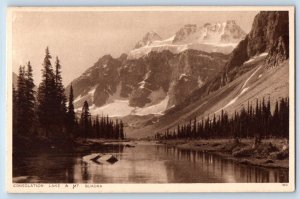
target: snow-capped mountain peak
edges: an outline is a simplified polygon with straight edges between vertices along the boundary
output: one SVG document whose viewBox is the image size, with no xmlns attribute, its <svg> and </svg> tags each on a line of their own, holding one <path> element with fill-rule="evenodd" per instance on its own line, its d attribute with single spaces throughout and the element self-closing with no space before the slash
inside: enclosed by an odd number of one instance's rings
<svg viewBox="0 0 300 199">
<path fill-rule="evenodd" d="M 209 23 L 205 23 L 205 24 L 201 26 L 191 25 L 190 24 L 186 25 L 177 32 L 173 41 L 173 43 L 185 43 L 190 42 L 195 43 L 218 44 L 223 43 L 221 44 L 228 43 L 237 43 L 242 39 L 245 37 L 246 33 L 238 26 L 234 20 L 229 20 L 225 22 Z"/>
<path fill-rule="evenodd" d="M 144 46 L 150 45 L 153 41 L 157 41 L 161 40 L 161 38 L 156 32 L 152 31 L 151 31 L 147 33 L 146 33 L 142 39 L 143 40 L 138 41 L 136 45 L 135 44 L 135 49 L 140 48 Z"/>
<path fill-rule="evenodd" d="M 175 35 L 167 39 L 163 39 L 156 33 L 152 31 L 147 33 L 142 40 L 138 42 L 133 50 L 129 52 L 128 59 L 137 59 L 153 51 L 160 52 L 164 50 L 168 50 L 173 53 L 177 54 L 188 49 L 192 49 L 204 51 L 209 52 L 220 52 L 225 54 L 229 54 L 237 44 L 240 41 L 247 35 L 234 20 L 228 20 L 224 22 L 212 23 L 206 23 L 200 26 L 193 24 L 186 24 L 175 33 Z"/>
</svg>

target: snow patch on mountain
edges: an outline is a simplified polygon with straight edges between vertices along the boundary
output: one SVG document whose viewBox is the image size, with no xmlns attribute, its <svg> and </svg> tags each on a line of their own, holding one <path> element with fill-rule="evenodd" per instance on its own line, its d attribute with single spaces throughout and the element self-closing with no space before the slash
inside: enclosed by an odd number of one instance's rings
<svg viewBox="0 0 300 199">
<path fill-rule="evenodd" d="M 83 100 L 85 100 L 89 98 L 93 99 L 94 97 L 95 92 L 98 85 L 98 84 L 92 88 L 87 94 L 82 96 L 83 95 L 80 95 L 75 98 L 73 102 L 74 104 L 78 103 L 82 103 L 83 105 Z"/>
<path fill-rule="evenodd" d="M 76 103 L 82 99 L 82 96 L 80 94 L 77 98 L 76 96 L 76 99 L 74 99 L 73 103 Z"/>
<path fill-rule="evenodd" d="M 123 98 L 120 96 L 121 90 L 121 83 L 119 83 L 116 88 L 116 93 L 115 91 L 112 95 L 110 94 L 108 99 L 107 102 L 108 103 L 114 102 L 116 100 L 124 100 L 127 98 Z"/>
<path fill-rule="evenodd" d="M 138 115 L 140 116 L 152 114 L 159 115 L 163 115 L 164 111 L 168 108 L 167 107 L 169 99 L 169 96 L 166 96 L 164 100 L 163 100 L 159 103 L 154 105 L 142 108 L 135 108 L 132 112 L 131 114 L 134 115 Z"/>
<path fill-rule="evenodd" d="M 237 44 L 231 44 L 225 45 L 227 44 L 222 45 L 216 44 L 205 44 L 195 43 L 191 43 L 189 44 L 168 44 L 160 45 L 162 44 L 156 45 L 152 45 L 146 46 L 130 51 L 127 58 L 130 59 L 137 59 L 146 55 L 153 51 L 157 52 L 161 52 L 165 50 L 167 50 L 173 53 L 173 54 L 177 54 L 186 50 L 190 49 L 208 52 L 210 53 L 213 52 L 220 52 L 225 54 L 229 54 L 234 48 Z"/>
<path fill-rule="evenodd" d="M 188 76 L 184 73 L 180 75 L 179 80 L 181 80 L 181 79 L 186 77 Z"/>
<path fill-rule="evenodd" d="M 241 92 L 234 98 L 231 100 L 224 106 L 216 111 L 215 113 L 220 112 L 220 111 L 225 109 L 236 102 L 238 98 L 246 92 L 249 88 L 250 87 L 246 87 L 247 84 L 252 77 L 261 69 L 262 65 L 260 65 L 250 76 L 244 83 L 241 88 Z"/>
<path fill-rule="evenodd" d="M 88 92 L 89 95 L 93 98 L 97 87 L 96 85 L 93 89 Z"/>
<path fill-rule="evenodd" d="M 199 89 L 201 87 L 202 87 L 203 83 L 204 85 L 204 80 L 203 82 L 201 78 L 199 75 L 197 81 Z"/>
<path fill-rule="evenodd" d="M 165 98 L 158 103 L 153 105 L 147 106 L 142 108 L 129 106 L 129 100 L 115 100 L 112 102 L 100 107 L 95 106 L 94 104 L 90 107 L 90 111 L 92 115 L 108 115 L 111 117 L 123 117 L 129 115 L 138 115 L 140 116 L 152 114 L 157 115 L 163 115 L 164 112 L 167 108 L 168 103 L 169 99 L 169 96 L 166 96 Z M 81 109 L 76 109 L 76 111 L 81 111 Z"/>
<path fill-rule="evenodd" d="M 145 105 L 148 106 L 149 106 L 160 103 L 163 99 L 164 100 L 167 95 L 167 94 L 163 89 L 161 86 L 158 90 L 152 91 L 148 97 L 148 98 L 151 102 L 147 104 Z"/>
<path fill-rule="evenodd" d="M 180 53 L 181 52 L 189 48 L 188 47 L 186 44 L 182 45 L 164 44 L 152 44 L 154 45 L 149 45 L 130 51 L 128 55 L 128 59 L 137 59 L 148 54 L 152 51 L 159 52 L 161 52 L 165 50 L 168 50 L 174 54 Z"/>
<path fill-rule="evenodd" d="M 93 115 L 108 115 L 111 117 L 122 117 L 130 114 L 134 108 L 129 106 L 129 100 L 114 100 L 114 101 L 105 105 L 100 107 L 96 107 L 94 104 L 91 106 L 90 107 L 90 111 L 92 114 Z"/>
<path fill-rule="evenodd" d="M 246 92 L 249 88 L 250 87 L 246 87 L 245 89 L 244 87 L 240 94 L 241 95 Z"/>
<path fill-rule="evenodd" d="M 258 58 L 262 57 L 266 57 L 268 54 L 269 53 L 266 52 L 262 53 L 258 55 L 252 57 L 248 60 L 243 63 L 248 64 L 254 61 Z"/>
<path fill-rule="evenodd" d="M 129 100 L 125 98 L 120 97 L 121 85 L 120 83 L 117 87 L 117 91 L 111 96 L 110 94 L 106 104 L 100 107 L 99 107 L 94 104 L 90 105 L 89 109 L 92 115 L 108 115 L 111 117 L 123 117 L 129 115 L 139 115 L 139 116 L 151 114 L 162 115 L 167 108 L 169 97 L 162 87 L 155 91 L 151 92 L 148 98 L 151 102 L 145 105 L 146 106 L 141 108 L 139 107 L 133 107 L 129 105 Z M 95 92 L 96 87 L 88 92 L 88 94 L 82 97 L 80 95 L 76 101 L 82 100 L 93 96 Z M 77 112 L 81 112 L 81 107 L 74 110 Z"/>
</svg>

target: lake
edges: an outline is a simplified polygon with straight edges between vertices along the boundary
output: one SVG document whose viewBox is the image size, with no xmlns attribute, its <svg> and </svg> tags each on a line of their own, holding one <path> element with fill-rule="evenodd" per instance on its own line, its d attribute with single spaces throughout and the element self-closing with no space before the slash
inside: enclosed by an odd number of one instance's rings
<svg viewBox="0 0 300 199">
<path fill-rule="evenodd" d="M 137 142 L 134 147 L 127 147 L 121 144 L 108 144 L 95 151 L 91 151 L 91 153 L 105 153 L 114 155 L 119 160 L 114 163 L 102 163 L 90 161 L 86 162 L 82 157 L 90 153 L 69 153 L 65 154 L 49 153 L 45 153 L 33 154 L 29 157 L 14 157 L 14 166 L 13 170 L 14 182 L 35 183 L 247 183 L 288 182 L 288 169 L 276 169 L 264 168 L 237 163 L 231 160 L 225 159 L 217 155 L 191 150 L 187 150 L 156 144 L 152 142 Z"/>
</svg>

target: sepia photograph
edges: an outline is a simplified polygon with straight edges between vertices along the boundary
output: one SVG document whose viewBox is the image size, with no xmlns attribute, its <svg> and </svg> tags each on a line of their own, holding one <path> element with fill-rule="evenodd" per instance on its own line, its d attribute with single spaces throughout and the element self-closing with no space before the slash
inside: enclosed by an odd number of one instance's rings
<svg viewBox="0 0 300 199">
<path fill-rule="evenodd" d="M 12 7 L 8 9 L 7 20 L 7 93 L 8 113 L 7 148 L 7 191 L 12 192 L 187 192 L 294 191 L 295 164 L 295 124 L 294 7 L 289 6 L 273 7 L 230 6 L 226 7 L 165 7 L 35 7 Z"/>
</svg>

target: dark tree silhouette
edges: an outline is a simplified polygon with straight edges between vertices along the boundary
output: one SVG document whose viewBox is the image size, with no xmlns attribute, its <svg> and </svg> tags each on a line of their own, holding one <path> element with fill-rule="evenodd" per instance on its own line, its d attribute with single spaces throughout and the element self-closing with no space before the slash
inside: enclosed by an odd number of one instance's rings
<svg viewBox="0 0 300 199">
<path fill-rule="evenodd" d="M 73 88 L 71 83 L 70 89 L 69 98 L 69 100 L 67 114 L 67 123 L 69 134 L 71 134 L 73 136 L 75 132 L 74 133 L 74 129 L 76 125 L 76 118 L 75 114 L 73 100 L 74 102 Z"/>
<path fill-rule="evenodd" d="M 84 104 L 83 104 L 81 116 L 80 123 L 82 129 L 83 137 L 87 138 L 89 137 L 89 133 L 91 129 L 91 125 L 90 122 L 91 116 L 89 110 L 89 106 L 87 101 L 84 101 Z"/>
<path fill-rule="evenodd" d="M 248 101 L 247 110 L 244 106 L 237 112 L 236 110 L 231 118 L 229 118 L 227 113 L 222 110 L 219 116 L 214 115 L 211 120 L 208 115 L 206 119 L 202 118 L 202 120 L 197 122 L 195 118 L 192 126 L 190 121 L 182 125 L 178 124 L 176 128 L 172 130 L 168 129 L 163 133 L 157 133 L 155 136 L 156 139 L 189 139 L 194 138 L 198 139 L 200 138 L 204 139 L 211 138 L 225 138 L 234 137 L 245 138 L 256 137 L 260 139 L 262 138 L 277 137 L 283 137 L 288 138 L 289 132 L 289 98 L 281 98 L 279 102 L 276 101 L 274 113 L 272 115 L 271 109 L 270 98 L 266 101 L 264 97 L 262 101 L 256 100 L 256 105 L 254 109 Z"/>
<path fill-rule="evenodd" d="M 46 50 L 45 54 L 46 53 L 43 64 L 42 75 L 42 81 L 39 86 L 37 99 L 38 103 L 37 113 L 39 121 L 41 127 L 44 131 L 46 136 L 49 136 L 49 131 L 51 131 L 51 129 L 53 134 L 54 127 L 56 123 L 54 116 L 56 115 L 57 110 L 55 109 L 56 105 L 56 92 L 55 77 L 51 63 L 50 59 L 52 58 L 47 47 Z"/>
<path fill-rule="evenodd" d="M 26 101 L 26 110 L 27 120 L 28 132 L 31 134 L 33 134 L 34 130 L 35 116 L 35 92 L 34 90 L 35 86 L 33 78 L 33 71 L 30 62 L 28 62 L 27 67 L 27 71 L 25 72 L 26 86 L 26 92 L 25 97 L 26 95 L 25 103 Z"/>
<path fill-rule="evenodd" d="M 62 82 L 60 61 L 57 56 L 56 58 L 55 67 L 55 93 L 56 97 L 55 108 L 54 107 L 56 113 L 55 118 L 57 126 L 59 126 L 61 131 L 65 125 L 66 121 L 66 112 L 67 114 L 66 101 L 65 90 Z"/>
<path fill-rule="evenodd" d="M 19 68 L 18 83 L 18 90 L 14 92 L 14 104 L 16 109 L 15 112 L 16 117 L 15 115 L 16 122 L 15 120 L 14 124 L 16 128 L 16 133 L 18 132 L 23 134 L 24 135 L 33 133 L 34 125 L 34 121 L 35 117 L 34 110 L 35 99 L 34 94 L 34 88 L 35 86 L 33 81 L 32 72 L 32 68 L 29 61 L 28 61 L 27 65 L 27 69 L 26 71 L 24 66 L 20 66 Z"/>
</svg>

